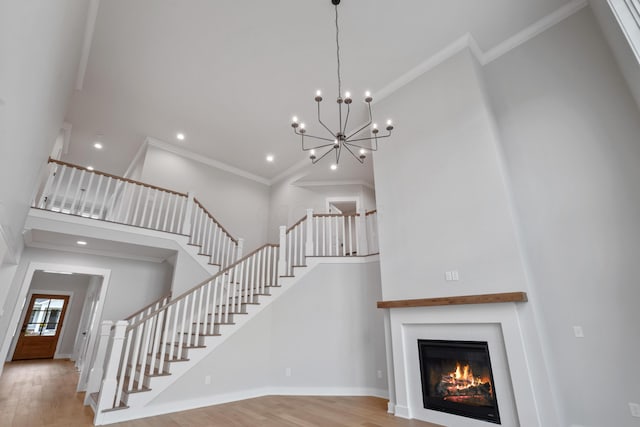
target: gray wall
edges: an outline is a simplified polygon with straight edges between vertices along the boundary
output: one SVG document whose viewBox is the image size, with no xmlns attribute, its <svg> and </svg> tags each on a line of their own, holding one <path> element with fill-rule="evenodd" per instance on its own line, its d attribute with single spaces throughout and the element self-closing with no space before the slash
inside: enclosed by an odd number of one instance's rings
<svg viewBox="0 0 640 427">
<path fill-rule="evenodd" d="M 0 117 L 0 241 L 3 237 L 14 254 L 18 255 L 22 245 L 21 234 L 32 194 L 36 187 L 39 174 L 55 141 L 63 121 L 69 99 L 73 91 L 83 38 L 88 2 L 84 0 L 62 0 L 51 2 L 9 0 L 0 2 Z"/>
<path fill-rule="evenodd" d="M 155 405 L 174 405 L 207 404 L 225 396 L 244 397 L 253 393 L 334 394 L 353 393 L 384 394 L 387 388 L 383 312 L 375 307 L 375 302 L 381 298 L 378 262 L 363 264 L 345 264 L 319 265 L 277 300 L 240 329 L 223 344 L 151 402 Z M 205 384 L 206 375 L 211 376 L 212 384 Z M 285 376 L 286 368 L 291 368 L 291 376 Z M 378 378 L 378 371 L 382 371 L 382 378 Z"/>
<path fill-rule="evenodd" d="M 640 385 L 635 374 L 627 375 L 627 367 L 635 366 L 640 349 L 639 329 L 640 313 L 635 304 L 640 298 L 638 253 L 640 249 L 640 115 L 621 73 L 589 9 L 581 12 L 485 67 L 487 83 L 499 126 L 524 238 L 551 352 L 551 361 L 557 377 L 567 424 L 590 426 L 638 426 L 638 420 L 631 418 L 627 402 L 640 402 Z M 583 327 L 585 338 L 575 339 L 572 328 L 575 324 Z"/>
</svg>

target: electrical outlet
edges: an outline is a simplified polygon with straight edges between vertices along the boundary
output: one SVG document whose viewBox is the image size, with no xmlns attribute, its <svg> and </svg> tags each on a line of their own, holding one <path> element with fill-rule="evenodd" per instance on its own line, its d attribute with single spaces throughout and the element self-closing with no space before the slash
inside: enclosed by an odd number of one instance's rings
<svg viewBox="0 0 640 427">
<path fill-rule="evenodd" d="M 634 417 L 639 417 L 640 419 L 640 405 L 639 403 L 635 403 L 629 402 L 628 404 L 630 409 L 631 415 Z"/>
<path fill-rule="evenodd" d="M 286 368 L 285 371 L 285 376 L 287 377 L 291 377 L 292 373 L 291 368 Z"/>
<path fill-rule="evenodd" d="M 584 338 L 584 334 L 583 330 L 581 326 L 574 326 L 573 328 L 574 334 L 576 338 Z"/>
<path fill-rule="evenodd" d="M 383 372 L 381 371 L 383 370 L 378 370 L 377 373 L 377 377 L 378 379 L 382 379 Z"/>
<path fill-rule="evenodd" d="M 445 274 L 445 280 L 448 281 L 459 281 L 459 273 L 457 270 L 454 270 L 450 271 L 446 271 Z"/>
<path fill-rule="evenodd" d="M 211 377 L 210 375 L 206 375 L 204 380 L 205 384 L 206 385 L 210 385 L 211 383 Z"/>
</svg>

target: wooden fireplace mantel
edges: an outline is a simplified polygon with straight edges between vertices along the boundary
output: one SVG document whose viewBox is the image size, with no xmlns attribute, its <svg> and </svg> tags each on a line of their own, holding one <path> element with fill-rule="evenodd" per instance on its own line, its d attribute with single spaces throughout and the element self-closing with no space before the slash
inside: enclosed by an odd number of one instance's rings
<svg viewBox="0 0 640 427">
<path fill-rule="evenodd" d="M 516 302 L 526 302 L 528 301 L 526 292 L 511 292 L 507 293 L 484 294 L 476 295 L 458 296 L 420 299 L 412 299 L 385 301 L 377 301 L 377 308 L 400 308 L 419 307 L 476 304 Z"/>
</svg>

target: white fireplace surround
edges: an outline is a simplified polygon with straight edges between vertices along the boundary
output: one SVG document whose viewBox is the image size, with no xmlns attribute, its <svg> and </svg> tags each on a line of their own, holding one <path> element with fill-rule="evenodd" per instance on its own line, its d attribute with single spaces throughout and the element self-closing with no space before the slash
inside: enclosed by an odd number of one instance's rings
<svg viewBox="0 0 640 427">
<path fill-rule="evenodd" d="M 395 415 L 404 418 L 413 418 L 447 426 L 474 427 L 494 425 L 488 422 L 426 409 L 423 406 L 417 339 L 434 339 L 484 341 L 488 343 L 501 422 L 501 426 L 542 426 L 540 411 L 536 402 L 530 364 L 527 357 L 516 302 L 487 304 L 400 308 L 390 308 L 390 322 L 392 342 L 395 384 Z"/>
</svg>

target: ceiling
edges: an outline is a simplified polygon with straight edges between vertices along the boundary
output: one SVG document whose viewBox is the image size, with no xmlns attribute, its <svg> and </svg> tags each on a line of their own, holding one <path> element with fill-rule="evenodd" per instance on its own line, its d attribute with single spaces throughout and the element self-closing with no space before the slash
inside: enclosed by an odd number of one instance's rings
<svg viewBox="0 0 640 427">
<path fill-rule="evenodd" d="M 306 121 L 310 132 L 321 131 L 315 124 L 315 89 L 322 89 L 326 100 L 337 92 L 334 12 L 330 0 L 215 0 L 110 0 L 100 1 L 82 88 L 74 93 L 66 119 L 72 126 L 71 139 L 65 160 L 119 175 L 123 174 L 147 135 L 270 180 L 307 158 L 289 126 L 294 114 Z M 488 50 L 568 3 L 563 0 L 344 0 L 339 7 L 343 90 L 351 90 L 356 99 L 353 105 L 364 106 L 356 100 L 368 90 L 378 92 L 467 33 L 471 34 L 483 51 Z M 305 179 L 313 181 L 357 178 L 372 181 L 371 166 L 363 167 L 350 158 L 341 162 L 339 175 L 330 171 L 327 162 L 317 164 Z M 327 114 L 336 117 L 334 102 L 324 102 Z M 99 134 L 105 148 L 98 152 L 92 145 Z M 187 138 L 181 142 L 175 138 L 177 132 L 183 132 Z M 264 161 L 267 153 L 276 156 L 273 163 Z M 393 117 L 397 128 L 402 126 L 402 117 Z"/>
</svg>

